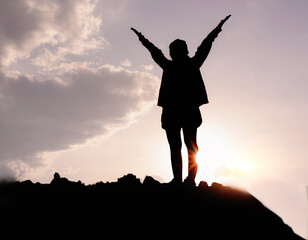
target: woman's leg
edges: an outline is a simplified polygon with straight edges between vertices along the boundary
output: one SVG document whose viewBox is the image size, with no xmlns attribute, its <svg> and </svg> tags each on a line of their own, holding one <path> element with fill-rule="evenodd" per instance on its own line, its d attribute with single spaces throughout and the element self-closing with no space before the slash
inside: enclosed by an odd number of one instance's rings
<svg viewBox="0 0 308 240">
<path fill-rule="evenodd" d="M 196 155 L 198 151 L 197 139 L 197 128 L 183 128 L 184 140 L 186 146 L 188 151 L 188 179 L 194 181 L 198 168 L 198 166 L 196 160 Z"/>
<path fill-rule="evenodd" d="M 174 181 L 178 182 L 182 182 L 182 160 L 181 149 L 182 145 L 180 131 L 182 130 L 179 128 L 175 128 L 173 129 L 166 129 L 165 128 L 168 141 L 170 147 L 171 159 L 172 168 L 174 177 Z"/>
</svg>

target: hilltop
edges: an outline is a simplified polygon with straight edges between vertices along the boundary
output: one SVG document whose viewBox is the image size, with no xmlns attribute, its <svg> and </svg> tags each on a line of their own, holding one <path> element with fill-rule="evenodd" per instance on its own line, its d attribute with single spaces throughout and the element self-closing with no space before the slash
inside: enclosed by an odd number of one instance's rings
<svg viewBox="0 0 308 240">
<path fill-rule="evenodd" d="M 302 240 L 280 217 L 267 208 L 258 200 L 247 192 L 222 185 L 214 182 L 210 187 L 204 180 L 197 187 L 175 186 L 163 184 L 148 176 L 142 182 L 132 174 L 128 174 L 120 178 L 115 182 L 101 182 L 91 185 L 85 185 L 81 181 L 72 182 L 56 173 L 50 184 L 33 183 L 29 180 L 22 182 L 17 182 L 2 184 L 0 190 L 0 208 L 3 220 L 2 229 L 6 230 L 15 229 L 8 233 L 20 234 L 24 236 L 32 236 L 41 231 L 45 232 L 44 238 L 50 234 L 62 239 L 70 239 L 74 236 L 87 235 L 87 239 L 93 239 L 92 235 L 96 238 L 112 237 L 170 238 L 194 237 L 204 239 L 289 239 Z"/>
</svg>

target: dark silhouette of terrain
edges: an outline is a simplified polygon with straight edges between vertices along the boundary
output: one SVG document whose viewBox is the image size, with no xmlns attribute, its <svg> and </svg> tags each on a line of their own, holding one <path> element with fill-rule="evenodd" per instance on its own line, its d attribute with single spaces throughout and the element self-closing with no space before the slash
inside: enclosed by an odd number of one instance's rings
<svg viewBox="0 0 308 240">
<path fill-rule="evenodd" d="M 259 201 L 247 192 L 228 187 L 214 182 L 210 187 L 204 180 L 196 187 L 181 185 L 175 186 L 161 183 L 148 175 L 142 182 L 132 174 L 125 175 L 114 182 L 101 182 L 91 185 L 85 185 L 81 181 L 72 182 L 56 173 L 50 184 L 33 183 L 29 180 L 22 182 L 1 183 L 0 190 L 1 229 L 3 236 L 10 236 L 6 239 L 17 238 L 17 236 L 46 239 L 72 239 L 76 237 L 91 239 L 144 238 L 176 239 L 185 237 L 203 239 L 292 239 L 299 240 L 303 239 L 294 233 L 292 229 L 283 222 L 281 218 L 267 208 Z"/>
</svg>

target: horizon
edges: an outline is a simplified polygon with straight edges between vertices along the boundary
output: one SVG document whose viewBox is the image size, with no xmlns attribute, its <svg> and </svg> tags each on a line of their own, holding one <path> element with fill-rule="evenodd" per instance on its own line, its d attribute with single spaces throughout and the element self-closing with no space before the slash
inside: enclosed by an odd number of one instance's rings
<svg viewBox="0 0 308 240">
<path fill-rule="evenodd" d="M 169 148 L 165 133 L 161 126 L 161 108 L 156 106 L 162 71 L 152 59 L 149 53 L 140 43 L 130 28 L 134 27 L 163 51 L 164 55 L 170 59 L 168 46 L 175 38 L 186 39 L 190 56 L 193 56 L 197 48 L 210 31 L 227 15 L 232 15 L 213 44 L 210 54 L 201 68 L 210 103 L 200 107 L 203 123 L 198 129 L 198 147 L 197 161 L 199 166 L 196 181 L 216 182 L 245 189 L 278 215 L 300 236 L 307 237 L 308 189 L 307 163 L 308 121 L 308 73 L 306 65 L 308 61 L 307 1 L 302 0 L 277 2 L 273 0 L 264 2 L 238 0 L 234 1 L 168 1 L 94 1 L 90 0 L 68 1 L 41 1 L 39 5 L 35 0 L 17 1 L 1 1 L 0 6 L 0 116 L 0 179 L 27 180 L 44 183 L 50 182 L 55 171 L 73 181 L 80 180 L 88 185 L 103 180 L 113 181 L 129 172 L 141 179 L 148 175 L 161 182 L 169 182 L 172 178 Z M 187 175 L 187 151 L 183 143 L 183 178 Z"/>
</svg>

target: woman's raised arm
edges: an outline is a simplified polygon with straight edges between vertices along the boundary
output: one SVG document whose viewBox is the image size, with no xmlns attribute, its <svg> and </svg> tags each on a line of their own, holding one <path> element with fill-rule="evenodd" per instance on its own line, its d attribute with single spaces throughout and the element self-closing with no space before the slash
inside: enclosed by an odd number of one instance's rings
<svg viewBox="0 0 308 240">
<path fill-rule="evenodd" d="M 138 31 L 134 28 L 131 28 L 131 29 L 138 37 L 143 46 L 145 46 L 149 51 L 150 52 L 153 59 L 160 67 L 164 69 L 169 62 L 169 61 L 164 55 L 160 49 L 158 48 L 152 43 L 147 39 L 146 39 L 142 33 Z"/>
</svg>

